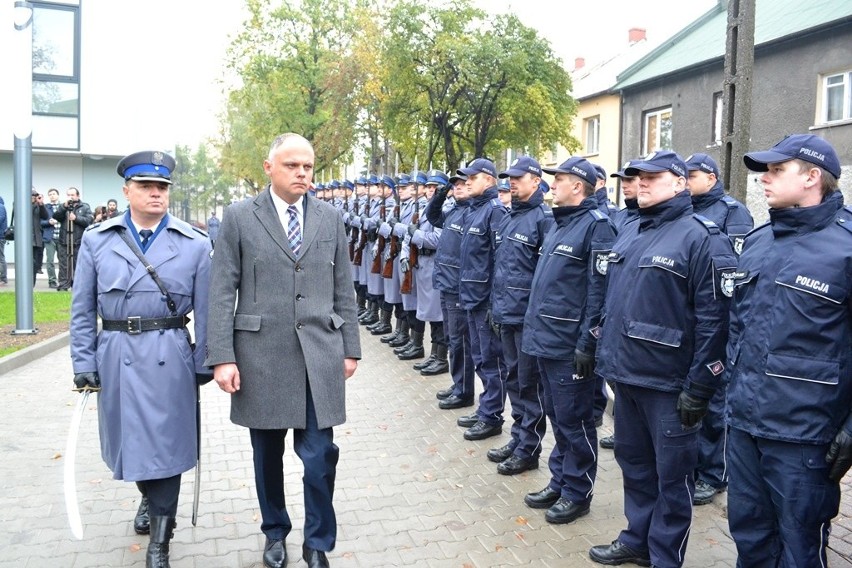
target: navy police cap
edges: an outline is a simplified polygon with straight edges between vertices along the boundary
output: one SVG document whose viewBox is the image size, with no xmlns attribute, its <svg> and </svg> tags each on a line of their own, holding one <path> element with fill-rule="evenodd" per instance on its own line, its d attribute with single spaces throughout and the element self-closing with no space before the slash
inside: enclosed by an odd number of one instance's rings
<svg viewBox="0 0 852 568">
<path fill-rule="evenodd" d="M 152 181 L 172 184 L 171 176 L 176 166 L 174 158 L 168 154 L 160 151 L 143 151 L 126 156 L 119 161 L 116 170 L 119 175 L 126 180 L 141 181 Z"/>
</svg>

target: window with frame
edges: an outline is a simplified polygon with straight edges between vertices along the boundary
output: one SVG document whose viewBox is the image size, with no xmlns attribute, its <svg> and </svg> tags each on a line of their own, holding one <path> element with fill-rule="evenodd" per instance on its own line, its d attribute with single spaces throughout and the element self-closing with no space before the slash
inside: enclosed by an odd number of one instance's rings
<svg viewBox="0 0 852 568">
<path fill-rule="evenodd" d="M 852 119 L 852 70 L 840 73 L 824 76 L 823 81 L 823 122 L 829 122 Z"/>
<path fill-rule="evenodd" d="M 597 115 L 584 119 L 585 133 L 585 154 L 599 154 L 600 122 L 600 115 Z"/>
<path fill-rule="evenodd" d="M 722 143 L 723 103 L 723 92 L 718 92 L 713 94 L 712 109 L 712 115 L 713 119 L 712 126 L 712 136 L 711 143 L 719 147 Z"/>
<path fill-rule="evenodd" d="M 672 150 L 672 107 L 664 108 L 648 111 L 643 114 L 643 126 L 644 124 L 642 147 L 642 156 L 657 150 Z"/>
<path fill-rule="evenodd" d="M 79 93 L 79 6 L 37 2 L 33 2 L 33 64 L 32 107 L 34 119 L 33 146 L 44 148 L 79 149 L 79 116 L 80 112 Z"/>
</svg>

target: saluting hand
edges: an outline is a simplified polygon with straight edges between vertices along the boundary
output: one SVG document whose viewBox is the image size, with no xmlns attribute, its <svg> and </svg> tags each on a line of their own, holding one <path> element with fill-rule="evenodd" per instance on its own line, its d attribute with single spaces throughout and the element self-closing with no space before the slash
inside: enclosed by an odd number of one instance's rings
<svg viewBox="0 0 852 568">
<path fill-rule="evenodd" d="M 214 379 L 223 391 L 230 394 L 240 390 L 240 373 L 235 363 L 225 363 L 214 366 Z"/>
</svg>

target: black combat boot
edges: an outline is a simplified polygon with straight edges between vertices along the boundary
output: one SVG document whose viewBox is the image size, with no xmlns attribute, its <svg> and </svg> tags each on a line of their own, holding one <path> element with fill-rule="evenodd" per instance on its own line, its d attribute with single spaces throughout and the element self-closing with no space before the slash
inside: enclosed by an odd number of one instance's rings
<svg viewBox="0 0 852 568">
<path fill-rule="evenodd" d="M 169 543 L 173 536 L 173 530 L 175 526 L 175 519 L 164 516 L 154 516 L 150 518 L 150 541 L 147 549 L 146 558 L 146 568 L 170 568 L 169 559 Z"/>
<path fill-rule="evenodd" d="M 449 364 L 447 355 L 448 353 L 448 347 L 445 345 L 438 345 L 435 359 L 431 364 L 421 369 L 420 374 L 424 376 L 432 376 L 442 374 L 449 372 Z"/>
<path fill-rule="evenodd" d="M 370 302 L 368 310 L 363 317 L 358 320 L 361 325 L 369 326 L 374 324 L 379 321 L 379 303 L 375 301 Z"/>
<path fill-rule="evenodd" d="M 423 332 L 414 331 L 410 333 L 411 338 L 408 349 L 398 354 L 398 358 L 401 360 L 409 360 L 422 358 L 425 355 L 423 345 Z"/>
<path fill-rule="evenodd" d="M 433 341 L 432 343 L 430 356 L 422 362 L 417 363 L 412 366 L 414 370 L 418 370 L 419 371 L 428 366 L 434 361 L 436 356 L 438 344 Z"/>
<path fill-rule="evenodd" d="M 376 324 L 366 327 L 372 335 L 382 335 L 390 333 L 393 329 L 393 328 L 390 322 L 392 317 L 392 310 L 381 310 L 379 320 Z"/>
<path fill-rule="evenodd" d="M 407 318 L 403 317 L 404 318 L 397 318 L 395 332 L 389 335 L 383 336 L 380 340 L 381 342 L 394 347 L 394 342 L 399 341 L 402 336 L 406 339 L 402 342 L 407 342 L 409 329 Z"/>
<path fill-rule="evenodd" d="M 140 535 L 149 534 L 150 530 L 150 525 L 148 505 L 148 499 L 146 496 L 142 496 L 138 510 L 134 519 L 134 529 L 135 533 Z"/>
</svg>

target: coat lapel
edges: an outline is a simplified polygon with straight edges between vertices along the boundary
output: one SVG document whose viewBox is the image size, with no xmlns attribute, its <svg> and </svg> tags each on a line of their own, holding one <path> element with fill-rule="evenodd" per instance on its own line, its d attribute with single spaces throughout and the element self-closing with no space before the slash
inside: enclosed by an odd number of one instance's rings
<svg viewBox="0 0 852 568">
<path fill-rule="evenodd" d="M 321 225 L 323 214 L 315 199 L 306 194 L 304 198 L 304 211 L 303 216 L 305 220 L 303 230 L 303 239 L 301 251 L 305 251 L 309 248 L 316 236 Z"/>
<path fill-rule="evenodd" d="M 295 260 L 295 256 L 290 246 L 288 238 L 279 218 L 275 205 L 270 194 L 271 188 L 268 186 L 255 200 L 255 207 L 254 212 L 260 223 L 264 228 L 276 244 L 290 257 Z"/>
</svg>

